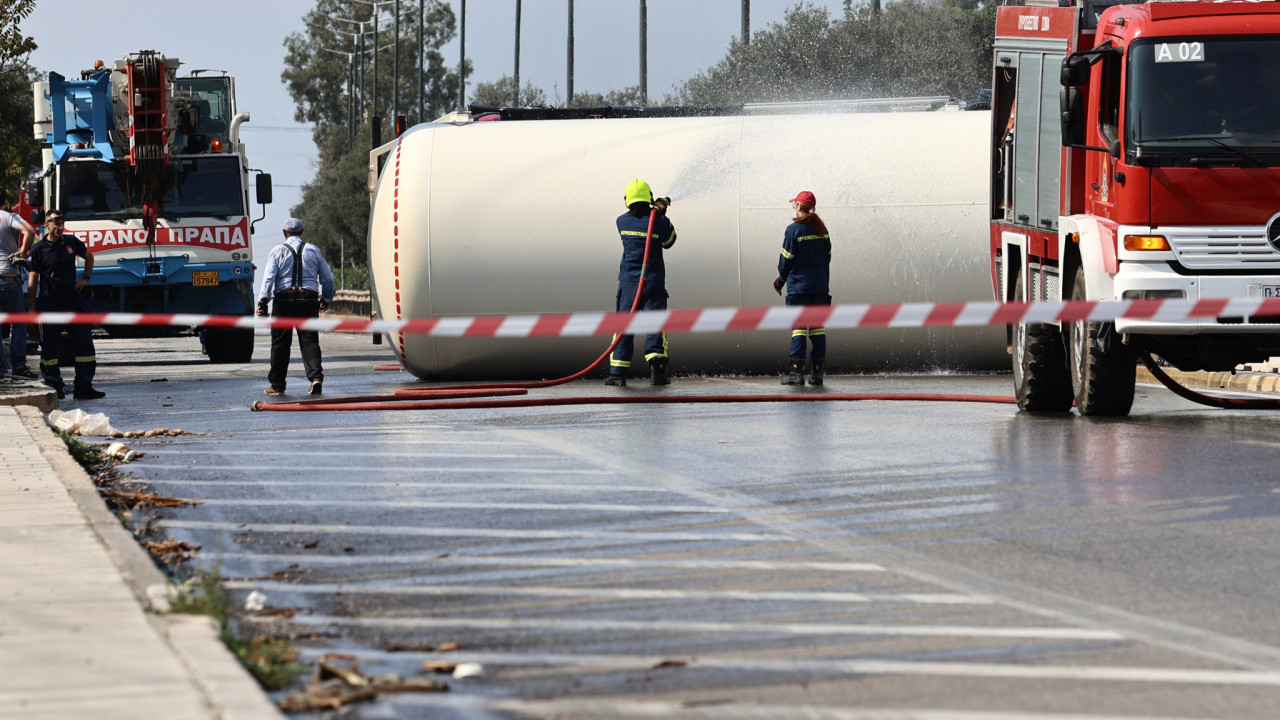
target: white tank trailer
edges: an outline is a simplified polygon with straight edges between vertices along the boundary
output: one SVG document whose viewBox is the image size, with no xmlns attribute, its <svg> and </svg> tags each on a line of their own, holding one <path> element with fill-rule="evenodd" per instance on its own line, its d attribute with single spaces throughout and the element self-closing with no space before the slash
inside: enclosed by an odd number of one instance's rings
<svg viewBox="0 0 1280 720">
<path fill-rule="evenodd" d="M 415 126 L 387 146 L 383 170 L 373 183 L 369 249 L 374 311 L 379 319 L 613 311 L 621 246 L 615 227 L 627 182 L 638 177 L 674 201 L 668 213 L 677 229 L 679 241 L 665 254 L 670 309 L 778 306 L 784 302 L 772 289 L 784 231 L 793 213 L 788 201 L 800 190 L 812 190 L 832 238 L 831 293 L 836 304 L 991 300 L 988 221 L 989 111 L 937 111 L 431 123 Z M 422 379 L 520 379 L 554 377 L 579 370 L 600 355 L 610 338 L 470 338 L 417 336 L 389 338 L 405 369 Z M 1008 368 L 1004 327 L 847 330 L 828 331 L 828 372 L 983 371 Z M 774 330 L 670 335 L 670 370 L 675 373 L 776 373 L 786 369 L 790 333 Z M 633 370 L 644 374 L 642 337 L 638 337 Z"/>
</svg>

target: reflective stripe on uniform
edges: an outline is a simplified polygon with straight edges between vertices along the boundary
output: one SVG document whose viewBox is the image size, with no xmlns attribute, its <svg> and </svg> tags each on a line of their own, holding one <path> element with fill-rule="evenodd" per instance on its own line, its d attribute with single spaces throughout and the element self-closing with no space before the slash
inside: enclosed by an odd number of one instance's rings
<svg viewBox="0 0 1280 720">
<path fill-rule="evenodd" d="M 789 252 L 784 248 L 780 251 L 782 256 L 788 259 L 794 259 L 795 255 Z"/>
<path fill-rule="evenodd" d="M 820 335 L 825 335 L 825 328 L 810 328 L 809 331 L 809 337 Z"/>
<path fill-rule="evenodd" d="M 96 362 L 96 355 L 92 356 L 76 356 L 74 359 L 76 363 L 92 362 Z"/>
<path fill-rule="evenodd" d="M 59 360 L 57 358 L 47 359 L 42 358 L 40 362 L 41 366 L 47 366 L 51 367 L 59 365 Z"/>
<path fill-rule="evenodd" d="M 621 236 L 648 237 L 648 232 L 631 231 L 620 231 Z"/>
<path fill-rule="evenodd" d="M 631 364 L 631 361 L 618 360 L 611 357 L 610 362 L 611 367 L 625 368 L 629 368 Z"/>
<path fill-rule="evenodd" d="M 650 353 L 645 355 L 645 360 L 650 361 L 655 358 L 668 358 L 669 344 L 668 337 L 665 333 L 661 334 L 662 342 L 662 351 L 657 353 Z"/>
<path fill-rule="evenodd" d="M 806 236 L 802 236 L 795 239 L 798 241 L 803 241 L 817 239 L 829 239 L 829 235 L 810 235 Z"/>
<path fill-rule="evenodd" d="M 806 337 L 809 335 L 810 331 L 806 329 L 798 328 L 793 330 L 792 337 Z"/>
</svg>

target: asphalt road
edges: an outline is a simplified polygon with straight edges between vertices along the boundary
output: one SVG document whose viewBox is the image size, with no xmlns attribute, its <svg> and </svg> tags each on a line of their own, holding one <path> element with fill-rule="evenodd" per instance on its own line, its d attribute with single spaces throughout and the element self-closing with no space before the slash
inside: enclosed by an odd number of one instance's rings
<svg viewBox="0 0 1280 720">
<path fill-rule="evenodd" d="M 100 401 L 79 406 L 108 414 L 117 429 L 181 428 L 200 435 L 132 442 L 147 455 L 127 468 L 161 495 L 203 499 L 198 506 L 161 510 L 149 525 L 156 533 L 203 546 L 196 564 L 220 569 L 239 600 L 258 589 L 272 606 L 298 609 L 293 619 L 257 618 L 262 627 L 299 634 L 307 658 L 333 652 L 355 655 L 366 672 L 416 674 L 424 661 L 482 663 L 484 677 L 448 681 L 451 693 L 385 695 L 342 716 L 366 718 L 968 718 L 1274 718 L 1280 715 L 1280 625 L 1277 608 L 1280 416 L 1197 407 L 1158 387 L 1140 386 L 1132 417 L 1110 420 L 1020 414 L 1013 405 L 948 402 L 860 402 L 777 404 L 614 405 L 391 412 L 249 412 L 266 386 L 266 336 L 251 366 L 213 366 L 201 359 L 195 339 L 98 342 Z M 840 376 L 821 389 L 791 390 L 762 377 L 678 378 L 665 394 L 716 395 L 804 392 L 907 392 L 1011 395 L 1009 376 Z M 371 371 L 391 356 L 362 336 L 325 336 L 326 395 L 377 394 L 415 385 L 405 373 Z M 535 397 L 646 395 L 647 382 L 616 390 L 594 380 L 531 393 Z"/>
</svg>

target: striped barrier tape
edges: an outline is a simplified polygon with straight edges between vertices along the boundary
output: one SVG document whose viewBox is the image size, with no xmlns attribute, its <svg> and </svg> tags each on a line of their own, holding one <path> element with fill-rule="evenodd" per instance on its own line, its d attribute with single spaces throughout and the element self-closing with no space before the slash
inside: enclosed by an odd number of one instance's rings
<svg viewBox="0 0 1280 720">
<path fill-rule="evenodd" d="M 1166 299 L 1109 301 L 896 303 L 782 307 L 686 309 L 629 313 L 582 312 L 527 315 L 463 316 L 377 321 L 347 318 L 294 318 L 184 314 L 92 313 L 0 313 L 0 323 L 82 324 L 101 325 L 296 329 L 327 332 L 396 333 L 449 337 L 566 337 L 622 334 L 689 333 L 755 330 L 781 330 L 799 327 L 824 327 L 830 329 L 939 327 L 967 327 L 1080 321 L 1113 321 L 1120 318 L 1170 322 L 1227 317 L 1265 317 L 1280 322 L 1280 298 L 1184 300 Z"/>
</svg>

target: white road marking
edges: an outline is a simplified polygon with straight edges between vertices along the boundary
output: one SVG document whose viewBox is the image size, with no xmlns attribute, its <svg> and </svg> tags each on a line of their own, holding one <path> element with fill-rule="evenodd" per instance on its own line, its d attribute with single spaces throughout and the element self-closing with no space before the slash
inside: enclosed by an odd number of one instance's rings
<svg viewBox="0 0 1280 720">
<path fill-rule="evenodd" d="M 535 712 L 542 716 L 569 719 L 577 718 L 662 718 L 666 720 L 784 720 L 791 718 L 801 720 L 1176 720 L 1165 716 L 1143 716 L 1029 712 L 971 711 L 947 709 L 877 708 L 853 709 L 838 709 L 813 706 L 712 703 L 704 705 L 666 701 L 577 698 L 558 698 L 549 700 L 495 700 L 487 706 L 492 709 L 523 714 Z M 436 698 L 414 696 L 412 706 L 435 705 Z M 1179 716 L 1177 720 L 1193 720 L 1185 716 Z"/>
<path fill-rule="evenodd" d="M 344 617 L 324 615 L 298 615 L 291 619 L 292 623 L 310 626 L 354 626 L 406 630 L 467 628 L 519 632 L 538 630 L 577 632 L 615 632 L 621 630 L 643 633 L 669 632 L 686 636 L 693 633 L 723 633 L 739 636 L 746 634 L 820 636 L 956 637 L 1093 641 L 1122 641 L 1125 637 L 1112 631 L 1065 627 L 852 624 L 848 623 L 753 623 L 673 621 L 632 621 L 615 618 L 600 620 L 564 620 L 548 618 L 378 617 Z M 1265 673 L 1276 678 L 1280 684 L 1280 673 Z"/>
<path fill-rule="evenodd" d="M 348 472 L 360 477 L 374 473 L 393 473 L 399 476 L 472 473 L 496 475 L 509 474 L 587 475 L 604 476 L 608 474 L 597 470 L 572 470 L 551 468 L 535 469 L 522 466 L 512 467 L 493 465 L 481 467 L 451 466 L 424 467 L 420 465 L 378 466 L 362 465 L 354 466 L 328 465 L 308 465 L 293 463 L 281 466 L 266 466 L 262 464 L 242 465 L 210 464 L 203 465 L 191 464 L 147 464 L 146 469 L 219 472 L 226 471 L 251 472 L 259 473 L 269 469 L 274 474 L 285 472 L 303 473 Z M 463 459 L 469 456 L 456 456 Z"/>
<path fill-rule="evenodd" d="M 601 673 L 633 672 L 651 670 L 662 660 L 677 659 L 688 663 L 678 671 L 702 668 L 748 672 L 869 675 L 902 675 L 1123 682 L 1249 686 L 1280 686 L 1280 672 L 1156 667 L 1032 665 L 1001 663 L 865 660 L 836 658 L 820 659 L 769 659 L 601 654 L 542 653 L 532 654 L 509 652 L 464 651 L 465 660 L 498 667 L 550 667 L 582 668 Z M 396 657 L 458 659 L 459 652 L 396 652 Z M 364 662 L 384 659 L 389 655 L 381 650 L 355 649 L 349 652 Z M 304 656 L 313 657 L 328 651 L 322 648 L 301 650 Z M 1041 717 L 1018 714 L 1009 717 Z M 1064 715 L 1072 718 L 1093 716 Z"/>
<path fill-rule="evenodd" d="M 411 536 L 457 538 L 540 539 L 570 539 L 613 540 L 629 542 L 721 542 L 726 541 L 749 542 L 798 542 L 796 537 L 763 533 L 670 532 L 664 531 L 588 531 L 468 528 L 432 528 L 401 526 L 384 526 L 246 523 L 201 521 L 162 520 L 157 523 L 159 527 L 236 532 L 278 533 L 317 535 L 331 534 L 340 535 L 359 534 L 389 536 Z"/>
<path fill-rule="evenodd" d="M 200 505 L 224 507 L 348 507 L 402 509 L 465 509 L 488 510 L 584 511 L 601 512 L 697 514 L 725 514 L 731 511 L 721 508 L 667 505 L 601 504 L 560 502 L 556 503 L 510 502 L 481 501 L 476 502 L 428 501 L 406 500 L 357 500 L 343 499 L 325 500 L 264 498 L 250 499 L 213 499 L 200 499 Z"/>
<path fill-rule="evenodd" d="M 389 481 L 361 481 L 356 489 L 409 488 L 427 490 L 437 489 L 486 490 L 517 490 L 559 492 L 623 492 L 673 494 L 668 488 L 658 487 L 608 484 L 524 483 L 476 481 L 459 482 L 437 481 L 419 481 L 411 477 L 403 480 Z M 211 481 L 207 478 L 147 478 L 142 481 L 148 484 L 188 485 L 197 484 L 208 487 L 211 482 L 217 486 L 288 487 L 303 487 L 313 489 L 319 487 L 331 487 L 341 483 L 329 481 L 305 480 L 221 480 Z M 567 471 L 545 470 L 536 472 L 541 474 L 580 475 L 607 475 L 596 471 Z"/>
<path fill-rule="evenodd" d="M 842 603 L 987 604 L 992 602 L 986 598 L 946 593 L 865 593 L 814 591 L 792 592 L 760 591 L 705 591 L 588 587 L 549 587 L 527 586 L 511 587 L 441 583 L 435 580 L 431 585 L 411 585 L 331 583 L 309 583 L 303 584 L 276 582 L 229 581 L 224 584 L 230 589 L 245 590 L 258 589 L 268 593 L 368 595 L 449 596 L 470 595 L 613 600 L 742 601 Z"/>
<path fill-rule="evenodd" d="M 330 555 L 318 554 L 294 555 L 226 552 L 217 554 L 220 559 L 260 562 L 275 562 L 304 561 L 309 565 L 323 565 L 418 564 L 423 563 L 459 566 L 553 567 L 562 568 L 603 568 L 673 570 L 747 570 L 769 572 L 788 571 L 859 572 L 885 572 L 883 567 L 873 563 L 847 562 L 720 560 L 654 560 L 534 557 L 524 556 L 483 556 L 423 554 L 388 555 Z"/>
</svg>

